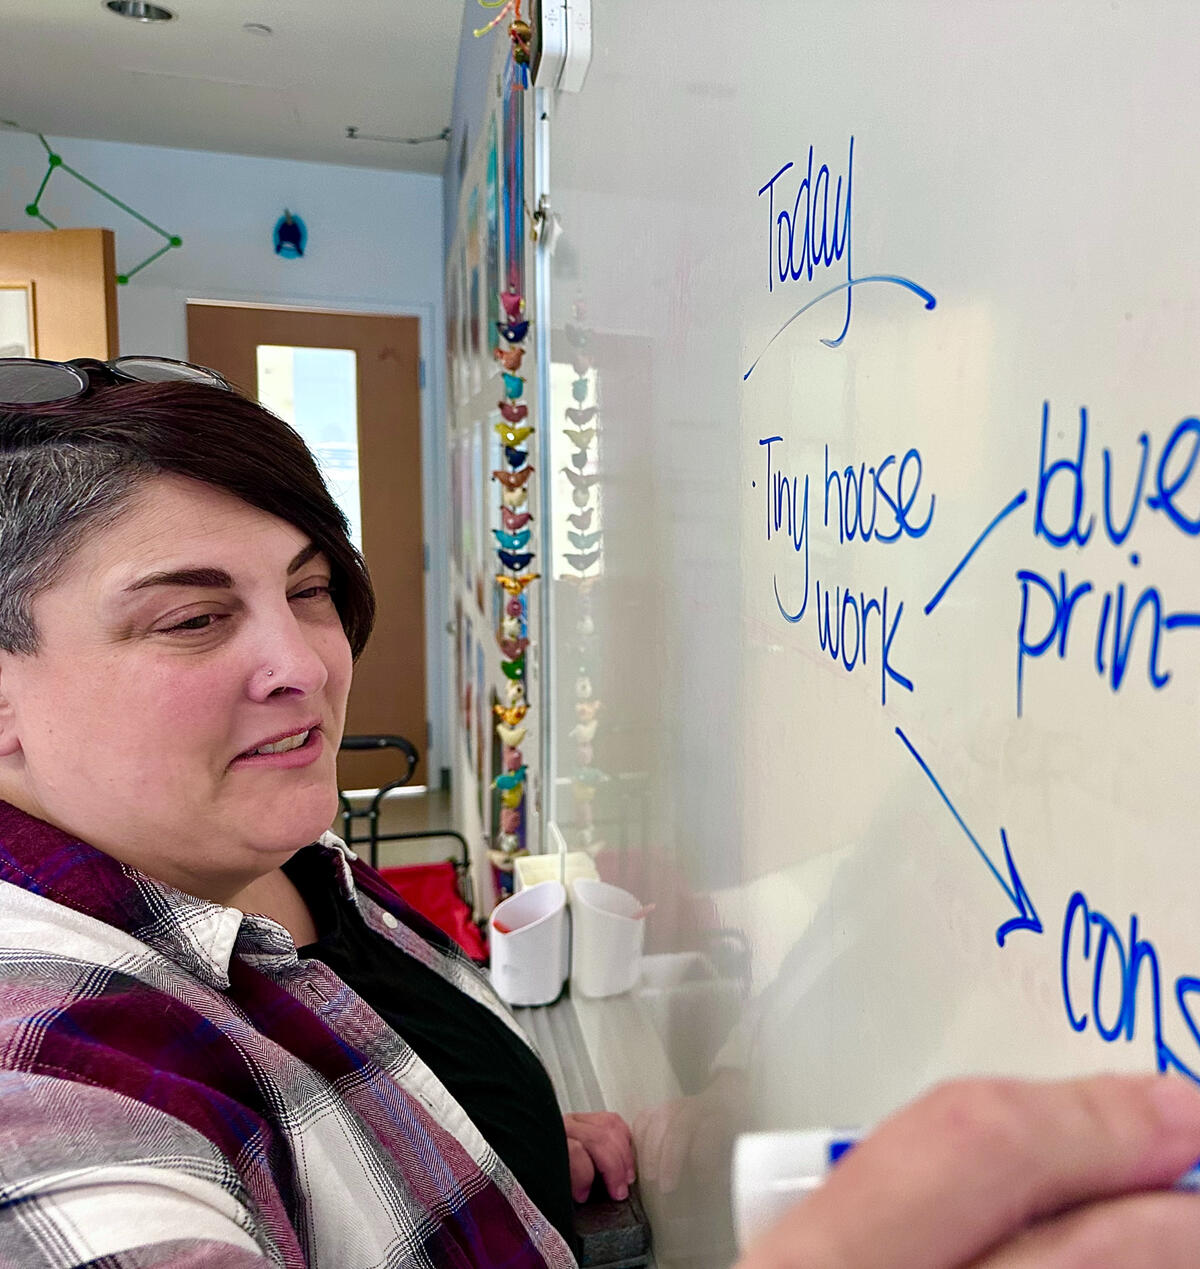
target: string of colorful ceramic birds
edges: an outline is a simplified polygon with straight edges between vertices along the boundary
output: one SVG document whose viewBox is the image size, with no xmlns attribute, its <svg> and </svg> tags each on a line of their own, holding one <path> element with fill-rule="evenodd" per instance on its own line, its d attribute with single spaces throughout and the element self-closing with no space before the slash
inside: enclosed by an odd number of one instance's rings
<svg viewBox="0 0 1200 1269">
<path fill-rule="evenodd" d="M 572 351 L 572 367 L 576 376 L 572 383 L 573 405 L 566 407 L 563 433 L 574 447 L 569 465 L 562 468 L 572 487 L 573 513 L 568 515 L 568 540 L 575 549 L 562 557 L 576 574 L 570 576 L 577 590 L 576 627 L 575 723 L 569 735 L 576 741 L 577 765 L 572 784 L 580 845 L 587 849 L 597 849 L 594 802 L 598 787 L 608 778 L 595 764 L 594 755 L 601 705 L 594 688 L 594 620 L 591 594 L 602 551 L 602 536 L 598 516 L 598 482 L 593 453 L 598 431 L 599 406 L 588 398 L 594 396 L 589 332 L 583 323 L 586 313 L 582 300 L 572 306 L 573 321 L 565 325 L 565 334 Z"/>
<path fill-rule="evenodd" d="M 501 742 L 502 770 L 493 781 L 501 802 L 495 848 L 502 860 L 511 865 L 512 857 L 524 848 L 525 822 L 524 806 L 527 766 L 521 747 L 527 733 L 529 705 L 526 695 L 526 652 L 529 642 L 526 588 L 540 575 L 528 570 L 536 555 L 529 548 L 533 540 L 532 514 L 527 508 L 528 488 L 535 469 L 528 463 L 529 449 L 525 444 L 535 429 L 528 423 L 529 406 L 523 401 L 525 378 L 520 374 L 529 327 L 523 298 L 516 286 L 511 285 L 499 294 L 502 319 L 496 322 L 498 340 L 493 352 L 504 389 L 498 405 L 500 420 L 493 426 L 503 445 L 504 464 L 491 473 L 501 487 L 501 525 L 493 529 L 500 568 L 494 582 L 504 590 L 504 606 L 497 637 L 502 656 L 501 667 L 505 680 L 505 701 L 495 705 L 496 731 Z"/>
<path fill-rule="evenodd" d="M 490 32 L 509 14 L 513 14 L 513 21 L 509 24 L 508 33 L 512 48 L 512 55 L 515 71 L 514 86 L 523 90 L 529 86 L 529 69 L 531 57 L 532 31 L 529 23 L 521 17 L 522 0 L 479 0 L 480 6 L 486 9 L 500 9 L 495 17 L 482 27 L 474 30 L 474 37 L 480 37 Z"/>
</svg>

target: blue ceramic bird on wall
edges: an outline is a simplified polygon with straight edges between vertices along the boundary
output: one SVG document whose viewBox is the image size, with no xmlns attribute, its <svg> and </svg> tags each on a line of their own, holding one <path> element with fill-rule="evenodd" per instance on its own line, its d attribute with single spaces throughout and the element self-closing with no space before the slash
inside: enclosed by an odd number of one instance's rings
<svg viewBox="0 0 1200 1269">
<path fill-rule="evenodd" d="M 288 259 L 303 257 L 307 236 L 306 228 L 303 221 L 286 209 L 274 227 L 274 253 Z"/>
<path fill-rule="evenodd" d="M 514 533 L 507 533 L 501 530 L 493 529 L 493 533 L 502 547 L 509 551 L 521 551 L 528 543 L 532 536 L 532 530 L 527 529 Z"/>
<path fill-rule="evenodd" d="M 515 553 L 500 549 L 497 553 L 502 563 L 505 567 L 514 571 L 518 571 L 528 566 L 534 557 L 534 553 Z"/>
</svg>

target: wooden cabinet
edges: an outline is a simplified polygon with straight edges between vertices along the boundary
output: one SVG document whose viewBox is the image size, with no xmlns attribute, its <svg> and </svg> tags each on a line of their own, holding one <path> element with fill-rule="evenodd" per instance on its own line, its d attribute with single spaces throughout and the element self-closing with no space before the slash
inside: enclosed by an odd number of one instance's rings
<svg viewBox="0 0 1200 1269">
<path fill-rule="evenodd" d="M 118 355 L 118 333 L 114 233 L 107 229 L 70 229 L 49 231 L 0 232 L 0 283 L 33 284 L 37 356 L 52 360 L 68 360 L 75 357 L 88 356 L 106 360 Z"/>
</svg>

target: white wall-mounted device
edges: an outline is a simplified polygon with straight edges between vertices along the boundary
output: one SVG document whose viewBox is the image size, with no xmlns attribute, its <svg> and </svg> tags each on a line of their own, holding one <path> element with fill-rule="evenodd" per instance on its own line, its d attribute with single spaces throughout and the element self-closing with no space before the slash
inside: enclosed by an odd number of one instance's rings
<svg viewBox="0 0 1200 1269">
<path fill-rule="evenodd" d="M 537 86 L 564 92 L 578 92 L 582 89 L 592 57 L 591 0 L 541 0 L 539 27 L 540 51 L 533 79 Z"/>
</svg>

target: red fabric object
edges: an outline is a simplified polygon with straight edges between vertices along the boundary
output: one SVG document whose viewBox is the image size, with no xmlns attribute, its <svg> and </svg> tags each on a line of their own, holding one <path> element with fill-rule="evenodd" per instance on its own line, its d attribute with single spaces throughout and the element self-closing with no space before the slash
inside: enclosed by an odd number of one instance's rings
<svg viewBox="0 0 1200 1269">
<path fill-rule="evenodd" d="M 485 963 L 488 955 L 481 933 L 473 921 L 470 909 L 459 893 L 455 867 L 451 861 L 379 869 L 380 874 L 409 905 L 436 925 L 458 943 L 473 961 Z"/>
</svg>

